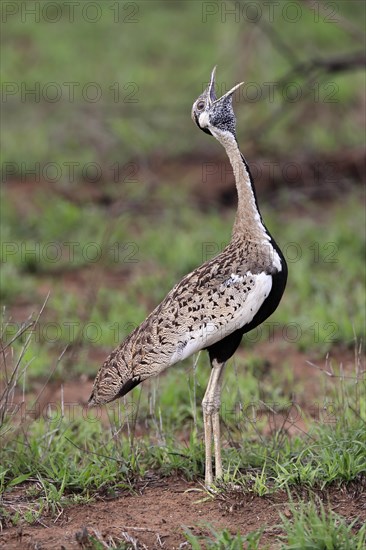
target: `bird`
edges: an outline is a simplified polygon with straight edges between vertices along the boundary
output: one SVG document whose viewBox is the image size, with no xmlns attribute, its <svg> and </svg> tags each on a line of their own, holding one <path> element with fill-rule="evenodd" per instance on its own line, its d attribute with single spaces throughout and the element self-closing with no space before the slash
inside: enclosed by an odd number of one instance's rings
<svg viewBox="0 0 366 550">
<path fill-rule="evenodd" d="M 215 91 L 215 81 L 216 67 L 213 68 L 208 85 L 193 104 L 191 116 L 196 125 L 204 132 L 214 137 L 224 148 L 231 164 L 238 195 L 237 210 L 230 241 L 220 253 L 188 274 L 172 288 L 165 298 L 139 326 L 133 330 L 117 348 L 112 351 L 97 373 L 88 405 L 95 406 L 105 404 L 123 396 L 143 381 L 161 373 L 166 369 L 202 350 L 207 350 L 211 366 L 209 381 L 202 402 L 205 452 L 205 485 L 208 489 L 223 477 L 221 450 L 220 424 L 221 388 L 225 365 L 238 348 L 244 334 L 260 325 L 276 310 L 286 287 L 288 270 L 284 256 L 265 225 L 259 210 L 254 185 L 248 164 L 239 149 L 236 134 L 236 120 L 233 108 L 233 94 L 244 82 L 238 84 L 218 98 Z M 214 449 L 214 471 L 212 465 Z"/>
</svg>

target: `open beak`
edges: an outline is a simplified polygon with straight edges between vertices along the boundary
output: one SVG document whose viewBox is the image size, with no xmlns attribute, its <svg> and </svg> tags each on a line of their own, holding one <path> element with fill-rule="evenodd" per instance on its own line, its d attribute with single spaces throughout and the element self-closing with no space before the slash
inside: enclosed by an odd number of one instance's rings
<svg viewBox="0 0 366 550">
<path fill-rule="evenodd" d="M 215 80 L 216 66 L 215 66 L 212 71 L 209 85 L 208 86 L 208 96 L 210 103 L 210 107 L 217 99 L 215 91 Z"/>
<path fill-rule="evenodd" d="M 244 84 L 244 82 L 239 82 L 241 83 L 236 84 L 232 89 L 227 92 L 220 98 L 216 101 L 221 101 L 221 100 L 234 94 L 234 93 L 238 88 Z"/>
<path fill-rule="evenodd" d="M 215 88 L 215 82 L 216 66 L 215 66 L 212 71 L 210 81 L 207 90 L 207 94 L 209 99 L 210 105 L 210 106 L 217 101 L 221 101 L 223 99 L 232 95 L 240 86 L 244 84 L 244 82 L 242 82 L 236 85 L 230 90 L 223 95 L 222 97 L 218 98 L 216 97 Z"/>
</svg>

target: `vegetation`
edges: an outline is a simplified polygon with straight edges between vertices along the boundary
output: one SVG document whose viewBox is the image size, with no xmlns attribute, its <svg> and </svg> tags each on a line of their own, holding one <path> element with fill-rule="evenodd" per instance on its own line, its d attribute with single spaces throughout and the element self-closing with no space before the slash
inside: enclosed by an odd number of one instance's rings
<svg viewBox="0 0 366 550">
<path fill-rule="evenodd" d="M 216 143 L 193 128 L 189 115 L 192 101 L 203 88 L 213 65 L 217 63 L 220 91 L 243 79 L 247 81 L 236 104 L 239 143 L 256 175 L 275 172 L 282 185 L 271 194 L 259 188 L 262 215 L 283 250 L 289 265 L 289 282 L 281 306 L 267 322 L 244 338 L 243 346 L 226 368 L 222 400 L 225 478 L 211 491 L 198 492 L 201 502 L 238 496 L 268 499 L 284 494 L 289 507 L 275 528 L 264 525 L 246 535 L 208 525 L 182 528 L 188 549 L 265 549 L 269 539 L 283 549 L 361 550 L 365 544 L 365 528 L 360 520 L 335 513 L 326 498 L 336 489 L 366 485 L 364 332 L 365 322 L 364 208 L 356 170 L 341 177 L 328 159 L 357 150 L 363 139 L 362 110 L 364 73 L 332 72 L 306 63 L 350 55 L 359 49 L 364 9 L 363 2 L 298 3 L 302 17 L 294 24 L 280 13 L 270 22 L 266 4 L 258 2 L 264 16 L 256 22 L 221 13 L 231 3 L 165 2 L 156 1 L 98 3 L 102 17 L 93 25 L 82 12 L 84 3 L 77 3 L 73 22 L 65 2 L 51 2 L 39 21 L 2 12 L 7 24 L 2 35 L 3 124 L 7 136 L 1 135 L 2 188 L 0 206 L 1 260 L 0 483 L 0 527 L 36 523 L 48 516 L 57 519 L 64 508 L 134 491 L 152 472 L 163 479 L 176 475 L 199 484 L 205 471 L 200 406 L 209 373 L 205 352 L 134 389 L 127 397 L 101 410 L 86 410 L 83 388 L 90 383 L 102 359 L 151 311 L 178 279 L 221 250 L 229 240 L 234 214 L 231 199 L 223 203 L 231 181 Z M 80 546 L 100 549 L 108 544 L 96 533 L 80 532 Z M 110 541 L 110 547 L 125 549 L 139 547 L 137 542 L 126 534 Z M 5 505 L 17 491 L 25 497 L 26 507 Z M 202 12 L 207 3 L 220 9 L 212 16 Z M 9 2 L 10 9 L 25 9 L 22 2 Z M 77 399 L 66 394 L 70 386 L 76 387 Z M 306 172 L 308 157 L 316 166 Z M 323 171 L 315 164 L 324 157 Z M 299 378 L 297 366 L 307 373 Z M 211 182 L 207 170 L 216 172 Z"/>
<path fill-rule="evenodd" d="M 1 287 L 2 299 L 9 304 L 20 297 L 24 299 L 37 289 L 37 283 L 41 278 L 53 292 L 48 304 L 49 322 L 42 327 L 38 344 L 50 342 L 62 348 L 78 337 L 84 345 L 114 346 L 165 296 L 175 281 L 218 251 L 229 238 L 231 221 L 227 214 L 221 219 L 213 212 L 206 215 L 206 223 L 202 225 L 199 208 L 186 204 L 187 196 L 183 193 L 179 200 L 171 195 L 179 210 L 179 231 L 174 231 L 176 223 L 167 212 L 164 221 L 153 213 L 140 217 L 128 214 L 105 226 L 105 210 L 94 206 L 79 207 L 66 200 L 58 200 L 56 209 L 51 212 L 47 209 L 43 199 L 36 204 L 45 215 L 35 221 L 32 211 L 16 224 L 17 217 L 6 197 L 2 200 L 1 230 L 5 240 L 2 250 L 4 273 Z M 355 241 L 355 235 L 364 222 L 364 212 L 357 197 L 352 197 L 339 207 L 334 207 L 316 226 L 310 217 L 302 221 L 287 219 L 287 215 L 264 208 L 264 215 L 287 257 L 290 271 L 289 283 L 284 300 L 274 316 L 246 338 L 247 345 L 270 339 L 276 333 L 286 342 L 304 351 L 316 347 L 327 352 L 336 341 L 352 348 L 354 339 L 363 335 L 364 312 L 359 306 L 364 301 L 364 288 L 361 274 L 365 272 L 362 253 L 365 242 L 361 234 Z M 88 310 L 89 294 L 69 293 L 65 300 L 63 279 L 57 277 L 57 273 L 79 273 L 81 268 L 96 273 L 98 287 L 93 298 L 93 306 L 84 321 L 86 328 L 82 329 L 80 318 L 80 309 Z M 117 283 L 119 279 L 126 280 L 125 292 L 112 290 L 103 275 L 107 270 Z M 57 239 L 57 227 L 63 227 L 63 242 Z M 42 373 L 34 367 L 33 374 L 38 377 Z M 32 347 L 33 356 L 38 356 L 38 351 Z M 329 285 L 330 273 L 334 282 Z M 11 241 L 6 240 L 6 235 L 11 235 Z M 16 329 L 10 324 L 8 331 Z M 351 295 L 346 291 L 352 287 Z"/>
<path fill-rule="evenodd" d="M 3 507 L 1 511 L 3 523 L 16 525 L 20 520 L 33 523 L 46 514 L 57 515 L 67 505 L 87 502 L 94 498 L 118 496 L 123 491 L 129 491 L 152 470 L 164 477 L 179 474 L 189 480 L 202 478 L 204 471 L 204 450 L 201 439 L 202 423 L 196 411 L 196 403 L 203 391 L 196 363 L 186 377 L 182 368 L 164 378 L 151 380 L 149 391 L 135 390 L 120 403 L 110 404 L 104 421 L 98 409 L 91 411 L 71 402 L 48 402 L 42 407 L 39 398 L 31 405 L 23 402 L 17 406 L 12 400 L 13 389 L 21 385 L 30 367 L 26 353 L 32 337 L 29 333 L 11 370 L 7 367 L 8 385 L 0 400 L 2 449 L 1 454 L 0 488 L 3 494 L 26 483 L 26 494 L 33 504 L 21 518 L 17 510 L 11 514 Z M 334 372 L 335 382 L 324 397 L 332 412 L 326 411 L 326 404 L 317 419 L 311 407 L 303 410 L 284 403 L 277 411 L 258 396 L 258 402 L 243 395 L 240 402 L 230 400 L 231 394 L 224 391 L 223 423 L 232 443 L 224 452 L 226 471 L 224 480 L 203 499 L 221 495 L 225 498 L 233 491 L 266 497 L 284 489 L 288 491 L 307 490 L 314 498 L 317 492 L 342 483 L 364 483 L 366 474 L 365 448 L 366 444 L 365 416 L 365 402 L 360 399 L 355 383 L 362 383 L 362 374 L 358 370 L 360 357 L 356 357 L 355 370 L 347 376 Z M 283 517 L 278 531 L 286 533 L 283 548 L 362 548 L 366 531 L 356 529 L 356 520 L 350 525 L 320 505 L 317 509 L 315 505 L 297 502 L 292 509 L 292 520 Z M 204 544 L 209 548 L 239 548 L 245 543 L 247 548 L 259 548 L 263 529 L 244 537 L 240 535 L 233 537 L 228 531 L 218 532 L 210 530 Z M 297 425 L 299 414 L 311 429 L 289 438 L 285 424 Z M 284 421 L 272 434 L 265 435 L 266 425 L 280 412 Z M 202 537 L 197 537 L 188 529 L 185 536 L 193 548 L 201 548 Z M 228 373 L 228 388 L 238 385 L 238 395 L 241 390 L 235 369 Z M 174 433 L 178 429 L 192 433 L 184 444 L 178 444 Z M 256 371 L 247 372 L 245 383 L 250 387 L 256 387 Z M 143 420 L 147 434 L 136 436 L 136 428 Z M 268 395 L 275 402 L 275 386 L 271 384 L 273 393 Z M 332 546 L 335 540 L 341 540 L 343 546 Z M 20 333 L 14 337 L 22 339 L 25 335 Z"/>
<path fill-rule="evenodd" d="M 101 168 L 104 182 L 114 174 L 117 162 L 122 168 L 133 159 L 139 163 L 145 155 L 164 154 L 173 156 L 207 148 L 200 134 L 192 132 L 188 114 L 192 105 L 191 90 L 202 90 L 208 77 L 208 67 L 219 64 L 219 88 L 226 91 L 234 80 L 246 80 L 237 108 L 240 143 L 255 139 L 263 151 L 270 151 L 272 160 L 279 152 L 287 151 L 290 138 L 292 150 L 317 150 L 326 151 L 358 145 L 363 139 L 362 121 L 356 119 L 362 99 L 363 72 L 326 74 L 322 72 L 293 74 L 292 68 L 321 54 L 324 58 L 333 57 L 341 45 L 342 56 L 359 50 L 364 7 L 357 0 L 313 9 L 299 5 L 296 24 L 278 8 L 272 21 L 268 6 L 260 4 L 258 25 L 254 14 L 236 5 L 237 16 L 229 15 L 230 4 L 222 4 L 213 16 L 204 13 L 208 5 L 194 2 L 171 2 L 169 6 L 162 0 L 131 2 L 129 7 L 120 2 L 118 10 L 103 2 L 98 4 L 101 10 L 96 23 L 89 21 L 93 10 L 83 15 L 81 4 L 76 7 L 73 22 L 68 7 L 62 2 L 53 2 L 60 8 L 50 7 L 37 23 L 34 17 L 7 16 L 1 45 L 8 51 L 2 63 L 2 80 L 9 85 L 5 90 L 7 138 L 2 145 L 2 158 L 10 173 L 27 172 L 39 161 L 42 166 L 55 163 L 44 170 L 60 184 L 80 181 L 80 176 L 95 177 L 96 173 L 87 163 L 97 163 Z M 265 33 L 264 21 L 271 23 L 286 40 L 286 52 Z M 73 161 L 76 178 L 70 181 L 70 165 Z M 274 117 L 277 121 L 281 112 L 280 123 L 268 125 L 268 120 Z M 87 51 L 87 55 L 74 55 L 75 51 Z M 305 136 L 302 128 L 304 119 L 307 123 Z"/>
</svg>

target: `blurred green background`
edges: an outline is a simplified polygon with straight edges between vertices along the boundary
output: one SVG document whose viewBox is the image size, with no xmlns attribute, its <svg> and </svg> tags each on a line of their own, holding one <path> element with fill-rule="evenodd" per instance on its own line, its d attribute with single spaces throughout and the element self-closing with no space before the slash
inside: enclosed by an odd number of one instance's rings
<svg viewBox="0 0 366 550">
<path fill-rule="evenodd" d="M 26 351 L 32 363 L 27 375 L 37 378 L 48 373 L 53 359 L 68 344 L 65 363 L 70 372 L 93 375 L 103 356 L 152 309 L 180 277 L 216 253 L 229 241 L 236 202 L 233 180 L 222 148 L 193 125 L 189 114 L 193 102 L 205 86 L 213 66 L 217 65 L 217 92 L 222 93 L 239 81 L 246 82 L 234 99 L 239 144 L 253 169 L 263 216 L 290 263 L 289 283 L 285 298 L 270 324 L 246 345 L 250 347 L 274 330 L 281 345 L 321 354 L 338 346 L 350 348 L 364 332 L 364 214 L 361 185 L 364 175 L 364 31 L 365 3 L 357 1 L 320 2 L 236 2 L 164 1 L 109 2 L 2 2 L 2 123 L 1 142 L 2 170 L 1 221 L 2 253 L 1 295 L 8 339 L 20 324 L 40 308 L 49 291 L 50 295 L 37 336 Z"/>
<path fill-rule="evenodd" d="M 73 7 L 62 2 L 31 2 L 4 2 L 2 6 L 3 27 L 2 62 L 4 135 L 2 145 L 3 160 L 19 162 L 84 162 L 115 163 L 153 155 L 176 156 L 210 150 L 214 147 L 192 128 L 189 114 L 193 100 L 207 82 L 212 67 L 217 64 L 218 90 L 224 92 L 235 82 L 245 80 L 246 84 L 237 100 L 238 134 L 244 148 L 256 137 L 253 149 L 275 155 L 338 150 L 363 144 L 362 117 L 364 75 L 362 71 L 331 73 L 318 68 L 291 73 L 300 64 L 315 60 L 341 58 L 363 50 L 364 3 L 356 1 L 332 2 L 174 2 L 80 2 Z M 283 111 L 278 124 L 266 124 L 278 110 Z"/>
</svg>

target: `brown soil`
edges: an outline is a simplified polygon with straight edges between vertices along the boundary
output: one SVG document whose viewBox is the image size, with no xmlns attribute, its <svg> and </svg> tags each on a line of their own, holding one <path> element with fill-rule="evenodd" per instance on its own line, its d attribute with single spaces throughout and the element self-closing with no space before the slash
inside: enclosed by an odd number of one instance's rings
<svg viewBox="0 0 366 550">
<path fill-rule="evenodd" d="M 3 531 L 0 541 L 4 548 L 11 549 L 27 548 L 32 549 L 55 549 L 88 548 L 88 536 L 110 543 L 135 540 L 135 547 L 132 543 L 130 548 L 167 549 L 190 548 L 184 545 L 184 529 L 188 528 L 197 536 L 210 534 L 208 523 L 216 530 L 228 529 L 233 534 L 239 532 L 244 535 L 261 527 L 265 528 L 261 541 L 261 545 L 269 544 L 271 549 L 278 548 L 279 536 L 286 534 L 277 526 L 280 521 L 279 513 L 291 518 L 287 495 L 281 492 L 269 497 L 259 497 L 236 490 L 211 498 L 200 487 L 198 483 L 191 483 L 178 479 L 155 479 L 151 478 L 139 487 L 135 494 L 122 494 L 112 500 L 101 500 L 95 503 L 73 506 L 61 510 L 56 519 L 44 517 L 37 525 L 12 527 Z M 366 494 L 360 492 L 355 486 L 341 489 L 333 488 L 326 494 L 320 495 L 323 501 L 329 503 L 331 508 L 351 521 L 357 517 L 359 522 L 366 521 Z M 15 494 L 7 496 L 8 506 L 16 506 L 19 501 L 24 503 L 24 496 Z"/>
<path fill-rule="evenodd" d="M 304 196 L 317 200 L 322 199 L 328 202 L 332 199 L 340 199 L 344 193 L 348 193 L 351 185 L 358 185 L 364 182 L 365 151 L 363 147 L 357 147 L 339 152 L 319 155 L 313 154 L 291 159 L 291 166 L 295 167 L 292 174 L 287 159 L 259 157 L 250 151 L 252 144 L 248 143 L 246 149 L 251 158 L 250 164 L 258 193 L 262 198 L 270 198 L 272 207 L 278 190 L 290 186 L 292 190 L 301 190 L 299 205 Z M 162 182 L 173 182 L 188 189 L 190 196 L 204 209 L 215 205 L 235 207 L 237 200 L 231 168 L 226 157 L 210 157 L 205 154 L 206 162 L 202 162 L 202 155 L 192 155 L 170 159 L 157 155 L 142 165 L 138 162 L 134 162 L 137 172 L 137 179 L 152 189 Z M 37 181 L 33 178 L 23 179 L 19 177 L 5 182 L 6 193 L 13 201 L 20 215 L 39 210 L 38 197 L 42 195 L 49 197 L 57 195 L 78 204 L 95 203 L 108 207 L 112 214 L 136 208 L 141 215 L 143 207 L 149 209 L 149 203 L 123 203 L 115 198 L 123 196 L 123 186 L 120 190 L 114 185 L 113 197 L 108 190 L 105 181 L 91 182 L 87 180 L 69 186 L 44 180 Z M 181 179 L 177 183 L 177 174 L 181 174 Z M 123 180 L 118 184 L 125 185 Z M 103 173 L 109 173 L 107 168 Z"/>
</svg>

